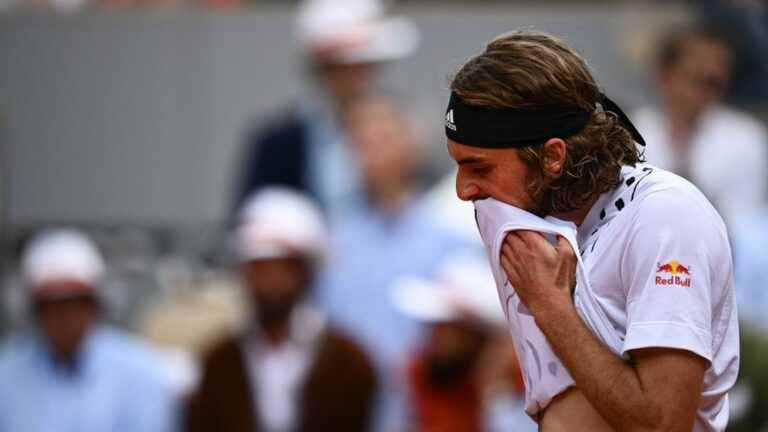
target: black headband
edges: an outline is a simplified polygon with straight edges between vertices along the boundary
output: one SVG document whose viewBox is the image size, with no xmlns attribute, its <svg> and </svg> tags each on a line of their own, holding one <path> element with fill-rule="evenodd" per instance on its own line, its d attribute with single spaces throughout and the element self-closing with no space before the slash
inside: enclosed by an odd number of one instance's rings
<svg viewBox="0 0 768 432">
<path fill-rule="evenodd" d="M 541 144 L 552 137 L 567 138 L 583 130 L 586 126 L 592 113 L 576 106 L 566 107 L 506 108 L 502 109 L 469 105 L 463 102 L 456 94 L 452 93 L 445 117 L 445 129 L 447 137 L 457 142 L 475 147 L 494 148 L 520 148 Z M 636 142 L 644 146 L 645 141 L 626 115 L 618 106 L 602 93 L 600 103 L 605 111 L 612 112 L 617 116 L 622 126 L 628 130 Z"/>
</svg>

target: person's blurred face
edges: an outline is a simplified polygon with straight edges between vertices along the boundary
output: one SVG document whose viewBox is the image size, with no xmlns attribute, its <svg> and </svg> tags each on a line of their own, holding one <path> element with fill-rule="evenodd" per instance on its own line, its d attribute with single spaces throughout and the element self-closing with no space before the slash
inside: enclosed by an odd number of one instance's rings
<svg viewBox="0 0 768 432">
<path fill-rule="evenodd" d="M 71 298 L 61 299 L 40 297 L 33 300 L 37 323 L 42 335 L 52 351 L 57 357 L 67 360 L 73 358 L 82 341 L 97 319 L 97 307 L 95 299 L 90 296 L 79 296 Z M 70 288 L 66 286 L 50 286 L 46 289 L 52 289 L 60 292 Z M 56 282 L 48 285 L 60 285 L 77 284 L 76 282 Z"/>
<path fill-rule="evenodd" d="M 473 371 L 486 339 L 484 334 L 480 330 L 469 323 L 460 321 L 438 322 L 431 326 L 426 350 L 426 354 L 429 377 L 433 385 L 440 386 L 448 386 L 459 381 L 469 373 Z"/>
<path fill-rule="evenodd" d="M 497 200 L 528 211 L 535 212 L 540 206 L 528 187 L 534 180 L 532 169 L 521 160 L 518 149 L 491 149 L 468 146 L 448 139 L 448 151 L 458 165 L 458 172 L 456 180 L 456 193 L 461 200 L 468 201 L 480 200 L 491 197 Z"/>
<path fill-rule="evenodd" d="M 669 106 L 676 107 L 689 116 L 694 116 L 699 114 L 708 107 L 722 100 L 727 90 L 730 81 L 732 54 L 727 46 L 723 42 L 701 38 L 692 38 L 683 43 L 680 56 L 677 61 L 660 74 L 660 85 L 664 96 Z"/>
<path fill-rule="evenodd" d="M 363 101 L 350 107 L 346 116 L 348 137 L 356 155 L 365 182 L 369 190 L 380 191 L 407 185 L 411 180 L 421 160 L 422 154 L 409 125 L 391 102 L 383 98 Z"/>
<path fill-rule="evenodd" d="M 346 64 L 327 62 L 315 65 L 317 78 L 321 84 L 332 98 L 336 101 L 337 105 L 343 106 L 348 102 L 368 92 L 374 85 L 377 74 L 378 65 L 371 63 L 358 63 Z"/>
<path fill-rule="evenodd" d="M 480 339 L 477 331 L 467 324 L 449 321 L 450 322 L 442 322 L 433 324 L 431 328 L 428 351 L 434 357 L 447 359 L 460 358 L 475 351 L 480 343 Z"/>
<path fill-rule="evenodd" d="M 258 313 L 259 322 L 267 326 L 282 323 L 290 314 L 293 309 L 303 296 L 309 282 L 310 272 L 306 260 L 299 258 L 291 257 L 287 258 L 266 259 L 249 261 L 242 264 L 242 271 L 246 288 Z"/>
</svg>

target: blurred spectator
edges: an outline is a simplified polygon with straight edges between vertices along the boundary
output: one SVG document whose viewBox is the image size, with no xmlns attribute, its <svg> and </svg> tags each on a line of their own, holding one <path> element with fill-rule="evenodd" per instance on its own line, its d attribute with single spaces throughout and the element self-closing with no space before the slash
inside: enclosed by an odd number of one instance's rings
<svg viewBox="0 0 768 432">
<path fill-rule="evenodd" d="M 280 184 L 298 189 L 314 197 L 329 211 L 333 211 L 338 200 L 358 188 L 357 168 L 351 160 L 344 135 L 340 129 L 340 114 L 350 101 L 371 90 L 375 83 L 381 64 L 407 56 L 415 50 L 417 42 L 417 31 L 406 21 L 399 18 L 384 18 L 383 7 L 378 0 L 306 0 L 300 7 L 297 22 L 298 39 L 306 53 L 306 63 L 315 90 L 263 129 L 246 137 L 245 168 L 239 181 L 237 203 L 263 185 Z"/>
<path fill-rule="evenodd" d="M 412 345 L 419 331 L 418 323 L 398 311 L 390 302 L 392 283 L 402 275 L 426 275 L 431 273 L 446 254 L 467 247 L 468 242 L 443 227 L 423 200 L 418 189 L 416 174 L 423 161 L 424 149 L 415 136 L 405 110 L 384 97 L 371 96 L 354 101 L 347 109 L 346 123 L 350 140 L 349 144 L 360 168 L 365 194 L 349 196 L 333 228 L 332 250 L 327 270 L 318 290 L 318 296 L 333 318 L 364 343 L 381 369 L 386 394 L 377 424 L 390 430 L 388 422 L 397 422 L 402 416 L 402 383 L 400 374 L 407 351 Z"/>
<path fill-rule="evenodd" d="M 365 355 L 358 347 L 327 324 L 323 314 L 303 303 L 326 248 L 326 233 L 320 212 L 307 198 L 287 189 L 271 187 L 262 190 L 244 204 L 234 237 L 234 241 L 246 290 L 251 298 L 254 314 L 249 333 L 226 340 L 213 349 L 204 361 L 202 381 L 188 408 L 186 423 L 188 431 L 362 431 L 368 428 L 376 386 L 375 373 Z"/>
<path fill-rule="evenodd" d="M 393 293 L 394 304 L 403 312 L 428 326 L 427 334 L 409 365 L 408 376 L 411 410 L 416 431 L 466 432 L 475 431 L 536 431 L 536 424 L 525 415 L 522 404 L 522 379 L 510 340 L 504 331 L 504 317 L 490 270 L 484 259 L 477 254 L 463 254 L 452 257 L 445 262 L 435 279 L 405 278 L 398 281 Z"/>
<path fill-rule="evenodd" d="M 768 136 L 765 129 L 757 120 L 746 114 L 723 105 L 722 99 L 729 86 L 734 53 L 728 41 L 717 30 L 701 27 L 690 27 L 670 34 L 662 43 L 659 56 L 657 82 L 660 93 L 660 106 L 640 109 L 632 119 L 647 140 L 647 161 L 686 177 L 698 186 L 718 208 L 726 221 L 732 225 L 738 217 L 750 214 L 763 205 L 766 195 L 766 185 L 768 181 Z"/>
<path fill-rule="evenodd" d="M 733 227 L 732 239 L 734 254 L 734 275 L 737 288 L 736 295 L 738 303 L 740 319 L 761 330 L 768 336 L 768 276 L 768 253 L 765 248 L 768 243 L 768 209 L 763 209 L 763 211 L 741 221 L 738 225 Z"/>
<path fill-rule="evenodd" d="M 161 360 L 149 348 L 131 337 L 101 323 L 99 285 L 104 269 L 102 258 L 88 238 L 75 231 L 57 230 L 43 233 L 33 239 L 23 256 L 22 270 L 36 324 L 33 330 L 13 337 L 3 348 L 0 357 L 0 430 L 12 432 L 120 432 L 129 431 L 158 432 L 174 430 L 176 425 L 176 403 L 170 384 L 162 371 Z"/>
<path fill-rule="evenodd" d="M 768 48 L 768 3 L 764 0 L 701 0 L 695 3 L 702 20 L 727 30 L 738 42 L 740 54 L 735 63 L 733 87 L 729 96 L 734 102 L 749 105 L 765 105 L 768 100 Z"/>
<path fill-rule="evenodd" d="M 768 375 L 765 368 L 765 360 L 768 355 L 768 280 L 768 254 L 765 249 L 768 242 L 768 207 L 750 217 L 740 219 L 739 223 L 731 227 L 731 240 L 733 245 L 735 290 L 740 322 L 741 350 L 739 376 L 736 386 L 729 396 L 731 401 L 732 413 L 728 429 L 732 432 L 763 431 L 768 429 L 768 413 L 765 409 L 768 404 Z"/>
<path fill-rule="evenodd" d="M 727 432 L 760 432 L 768 430 L 768 412 L 765 408 L 768 404 L 768 374 L 765 367 L 765 360 L 768 356 L 768 336 L 764 329 L 757 329 L 750 325 L 750 322 L 740 323 L 740 364 L 738 382 L 729 395 L 731 411 Z"/>
</svg>

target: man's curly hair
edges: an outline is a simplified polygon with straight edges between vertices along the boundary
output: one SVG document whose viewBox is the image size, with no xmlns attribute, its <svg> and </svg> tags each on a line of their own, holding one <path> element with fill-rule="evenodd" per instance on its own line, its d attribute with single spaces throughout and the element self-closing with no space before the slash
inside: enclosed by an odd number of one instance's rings
<svg viewBox="0 0 768 432">
<path fill-rule="evenodd" d="M 567 146 L 566 160 L 562 172 L 557 176 L 548 176 L 541 165 L 541 145 L 520 149 L 520 157 L 528 165 L 537 168 L 538 176 L 530 186 L 533 196 L 538 198 L 541 213 L 566 212 L 582 207 L 596 194 L 604 193 L 618 186 L 620 182 L 620 170 L 623 165 L 633 165 L 644 160 L 630 134 L 620 123 L 615 114 L 603 111 L 599 105 L 600 91 L 583 58 L 558 38 L 542 33 L 514 32 L 500 36 L 488 44 L 485 51 L 466 62 L 451 80 L 450 87 L 464 102 L 471 105 L 502 108 L 539 107 L 546 106 L 579 107 L 592 113 L 587 125 L 582 131 L 565 139 Z"/>
</svg>

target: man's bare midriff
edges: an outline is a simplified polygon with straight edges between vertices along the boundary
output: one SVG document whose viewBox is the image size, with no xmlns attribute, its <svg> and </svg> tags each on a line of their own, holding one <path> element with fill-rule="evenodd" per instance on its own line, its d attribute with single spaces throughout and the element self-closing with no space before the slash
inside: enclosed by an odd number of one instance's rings
<svg viewBox="0 0 768 432">
<path fill-rule="evenodd" d="M 613 432 L 613 430 L 608 424 L 592 406 L 578 389 L 572 387 L 559 395 L 551 402 L 543 413 L 539 425 L 539 431 L 545 432 Z"/>
</svg>

